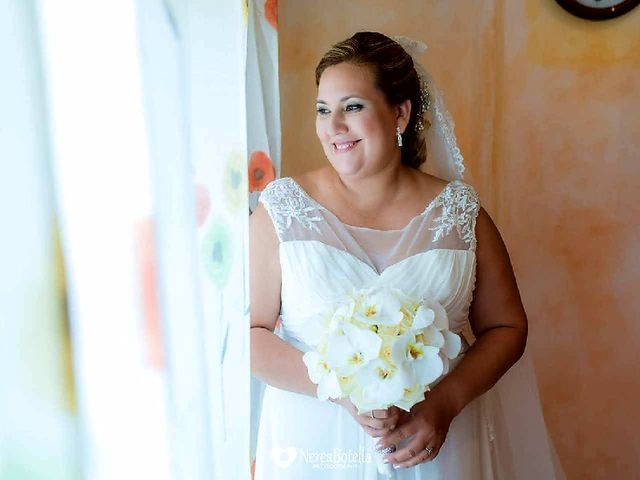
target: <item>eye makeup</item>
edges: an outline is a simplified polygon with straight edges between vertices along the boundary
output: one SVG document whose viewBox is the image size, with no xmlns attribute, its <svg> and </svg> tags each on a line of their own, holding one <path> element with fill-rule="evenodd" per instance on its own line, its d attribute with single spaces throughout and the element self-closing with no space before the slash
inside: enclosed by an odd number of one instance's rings
<svg viewBox="0 0 640 480">
<path fill-rule="evenodd" d="M 352 101 L 344 107 L 345 112 L 358 112 L 362 110 L 365 106 L 363 102 L 356 101 Z M 327 115 L 330 111 L 327 107 L 326 101 L 319 100 L 316 105 L 316 112 L 320 115 Z M 340 101 L 342 102 L 349 99 L 353 100 L 352 96 L 345 97 Z"/>
</svg>

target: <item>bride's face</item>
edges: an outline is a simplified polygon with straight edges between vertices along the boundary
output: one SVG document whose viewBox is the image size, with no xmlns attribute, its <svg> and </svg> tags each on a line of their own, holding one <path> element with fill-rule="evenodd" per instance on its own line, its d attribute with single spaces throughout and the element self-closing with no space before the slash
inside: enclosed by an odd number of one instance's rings
<svg viewBox="0 0 640 480">
<path fill-rule="evenodd" d="M 326 156 L 334 168 L 340 175 L 351 176 L 365 176 L 385 168 L 391 162 L 400 162 L 400 151 L 396 142 L 396 127 L 400 126 L 403 132 L 404 126 L 398 108 L 389 105 L 381 91 L 375 86 L 373 74 L 369 68 L 348 63 L 341 63 L 327 68 L 321 76 L 318 87 L 316 126 L 316 132 Z"/>
</svg>

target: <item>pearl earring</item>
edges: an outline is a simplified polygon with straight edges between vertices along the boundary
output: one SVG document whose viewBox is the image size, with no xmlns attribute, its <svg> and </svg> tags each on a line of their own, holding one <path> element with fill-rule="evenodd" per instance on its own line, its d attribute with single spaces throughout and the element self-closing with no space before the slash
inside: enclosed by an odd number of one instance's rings
<svg viewBox="0 0 640 480">
<path fill-rule="evenodd" d="M 400 127 L 397 127 L 396 130 L 397 139 L 397 143 L 399 147 L 402 147 L 403 143 L 402 140 L 402 136 L 400 131 Z"/>
</svg>

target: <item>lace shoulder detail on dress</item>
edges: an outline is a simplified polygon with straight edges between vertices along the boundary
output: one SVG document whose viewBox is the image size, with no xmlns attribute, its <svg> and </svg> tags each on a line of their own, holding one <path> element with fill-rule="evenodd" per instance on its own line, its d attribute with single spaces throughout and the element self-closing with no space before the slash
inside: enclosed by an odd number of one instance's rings
<svg viewBox="0 0 640 480">
<path fill-rule="evenodd" d="M 475 251 L 476 246 L 475 225 L 480 206 L 479 197 L 473 187 L 459 180 L 455 180 L 449 184 L 434 206 L 435 207 L 442 206 L 442 214 L 434 220 L 435 226 L 429 229 L 435 231 L 434 242 L 447 235 L 455 228 L 459 236 L 465 243 L 469 244 L 471 250 Z"/>
<path fill-rule="evenodd" d="M 323 219 L 317 215 L 317 207 L 311 202 L 306 194 L 293 179 L 287 177 L 272 181 L 261 194 L 259 200 L 265 207 L 271 218 L 280 241 L 284 241 L 284 236 L 287 230 L 292 226 L 293 219 L 305 228 L 319 232 L 319 227 L 315 224 Z"/>
</svg>

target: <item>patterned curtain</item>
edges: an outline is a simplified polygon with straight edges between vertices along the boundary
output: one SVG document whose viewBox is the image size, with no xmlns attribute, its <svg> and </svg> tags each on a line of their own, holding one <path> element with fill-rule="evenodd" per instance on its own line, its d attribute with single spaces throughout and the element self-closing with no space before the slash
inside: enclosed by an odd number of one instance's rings
<svg viewBox="0 0 640 480">
<path fill-rule="evenodd" d="M 245 71 L 247 26 L 247 11 L 242 2 L 192 0 L 151 2 L 140 0 L 139 5 L 146 115 L 151 152 L 154 199 L 153 216 L 149 218 L 155 242 L 161 325 L 165 349 L 170 439 L 175 479 L 249 478 L 249 384 L 247 240 L 248 208 Z"/>
<path fill-rule="evenodd" d="M 250 0 L 248 6 L 248 32 L 246 89 L 247 95 L 247 138 L 249 162 L 248 174 L 250 211 L 256 207 L 260 193 L 269 183 L 280 175 L 281 152 L 278 59 L 278 33 L 277 0 Z M 251 451 L 252 475 L 255 459 L 257 436 L 264 384 L 251 376 Z"/>
<path fill-rule="evenodd" d="M 249 186 L 251 211 L 257 204 L 259 194 L 268 183 L 280 175 L 281 151 L 278 61 L 277 4 L 276 0 L 250 0 L 248 16 L 247 72 L 246 83 L 247 107 L 247 138 L 249 158 Z"/>
</svg>

